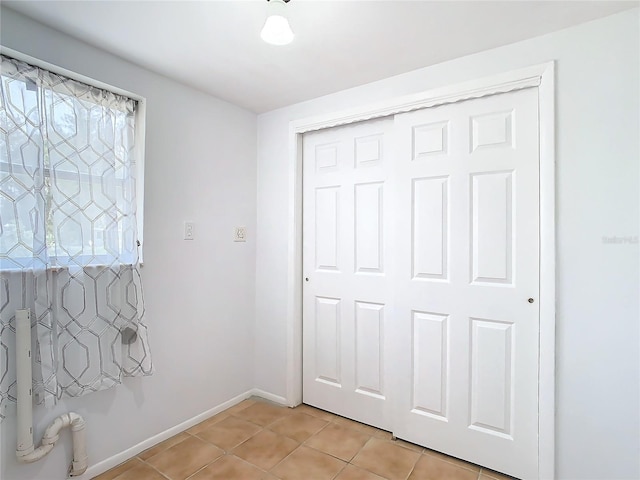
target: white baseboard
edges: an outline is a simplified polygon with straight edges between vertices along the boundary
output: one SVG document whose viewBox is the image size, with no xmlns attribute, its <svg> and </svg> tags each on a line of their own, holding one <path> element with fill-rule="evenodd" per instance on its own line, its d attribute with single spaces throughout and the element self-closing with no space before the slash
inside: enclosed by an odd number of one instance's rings
<svg viewBox="0 0 640 480">
<path fill-rule="evenodd" d="M 136 445 L 98 463 L 90 466 L 84 474 L 77 477 L 73 477 L 73 480 L 88 480 L 109 470 L 134 457 L 140 453 L 167 439 L 231 407 L 252 396 L 260 397 L 283 406 L 290 406 L 285 398 L 260 389 L 251 389 L 213 408 L 208 410 L 141 442 Z"/>
<path fill-rule="evenodd" d="M 255 388 L 251 391 L 252 395 L 260 397 L 280 405 L 292 407 L 294 405 L 289 405 L 285 397 L 279 396 L 266 391 L 259 389 Z"/>
<path fill-rule="evenodd" d="M 252 389 L 216 406 L 181 423 L 145 440 L 132 447 L 125 450 L 94 465 L 91 465 L 84 474 L 73 478 L 73 480 L 88 480 L 113 468 L 144 451 L 165 440 L 229 408 L 254 395 L 264 396 Z M 270 398 L 264 397 L 269 400 L 280 403 L 277 399 L 285 399 L 264 392 Z"/>
</svg>

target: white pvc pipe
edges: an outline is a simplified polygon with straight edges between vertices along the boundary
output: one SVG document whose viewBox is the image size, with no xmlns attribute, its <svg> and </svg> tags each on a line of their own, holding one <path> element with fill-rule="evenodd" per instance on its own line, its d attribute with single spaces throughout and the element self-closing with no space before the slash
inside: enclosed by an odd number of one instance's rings
<svg viewBox="0 0 640 480">
<path fill-rule="evenodd" d="M 31 325 L 30 310 L 17 310 L 15 317 L 16 325 L 16 356 L 17 396 L 17 448 L 16 453 L 19 458 L 24 455 L 27 455 L 34 451 L 32 425 L 33 427 L 32 412 L 32 374 L 31 351 Z"/>
<path fill-rule="evenodd" d="M 16 347 L 17 390 L 18 428 L 16 453 L 18 460 L 23 463 L 32 463 L 46 456 L 54 447 L 59 438 L 59 433 L 63 428 L 70 427 L 72 432 L 73 450 L 73 460 L 69 470 L 69 476 L 77 476 L 82 474 L 86 471 L 88 464 L 85 442 L 85 422 L 80 415 L 70 412 L 57 417 L 46 429 L 40 446 L 34 449 L 33 438 L 32 407 L 32 376 L 31 353 L 31 327 L 30 310 L 16 310 Z"/>
</svg>

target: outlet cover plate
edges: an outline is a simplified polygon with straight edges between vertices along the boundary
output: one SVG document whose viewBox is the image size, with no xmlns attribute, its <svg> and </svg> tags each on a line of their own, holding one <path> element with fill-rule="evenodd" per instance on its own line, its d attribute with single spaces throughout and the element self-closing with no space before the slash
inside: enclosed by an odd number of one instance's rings
<svg viewBox="0 0 640 480">
<path fill-rule="evenodd" d="M 246 227 L 240 226 L 234 228 L 234 242 L 246 242 L 246 235 L 247 237 Z"/>
</svg>

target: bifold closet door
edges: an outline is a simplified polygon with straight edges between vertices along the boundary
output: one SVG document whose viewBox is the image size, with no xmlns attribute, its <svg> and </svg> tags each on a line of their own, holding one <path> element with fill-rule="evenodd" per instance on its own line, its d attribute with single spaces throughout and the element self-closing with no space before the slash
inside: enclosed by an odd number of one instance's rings
<svg viewBox="0 0 640 480">
<path fill-rule="evenodd" d="M 393 119 L 382 119 L 304 134 L 303 139 L 303 273 L 305 277 L 303 288 L 303 398 L 305 403 L 390 431 L 389 381 L 390 365 L 386 335 L 394 322 L 390 312 L 393 287 L 390 281 L 393 263 L 391 189 L 389 174 L 393 161 L 390 132 L 393 126 Z"/>
<path fill-rule="evenodd" d="M 539 156 L 537 90 L 533 88 L 397 115 L 394 122 L 398 138 L 395 157 L 397 173 L 397 228 L 394 325 L 389 337 L 398 346 L 393 361 L 394 395 L 393 432 L 400 438 L 521 478 L 538 478 L 539 218 Z"/>
</svg>

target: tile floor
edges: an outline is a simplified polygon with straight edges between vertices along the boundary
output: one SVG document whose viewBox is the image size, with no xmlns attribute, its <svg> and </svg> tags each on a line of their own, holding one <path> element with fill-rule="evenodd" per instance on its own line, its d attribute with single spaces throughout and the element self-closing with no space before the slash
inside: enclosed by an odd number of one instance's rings
<svg viewBox="0 0 640 480">
<path fill-rule="evenodd" d="M 305 405 L 290 410 L 252 397 L 165 441 L 95 478 L 97 480 L 279 480 L 506 480 L 512 478 L 400 440 L 392 441 L 390 433 Z"/>
</svg>

